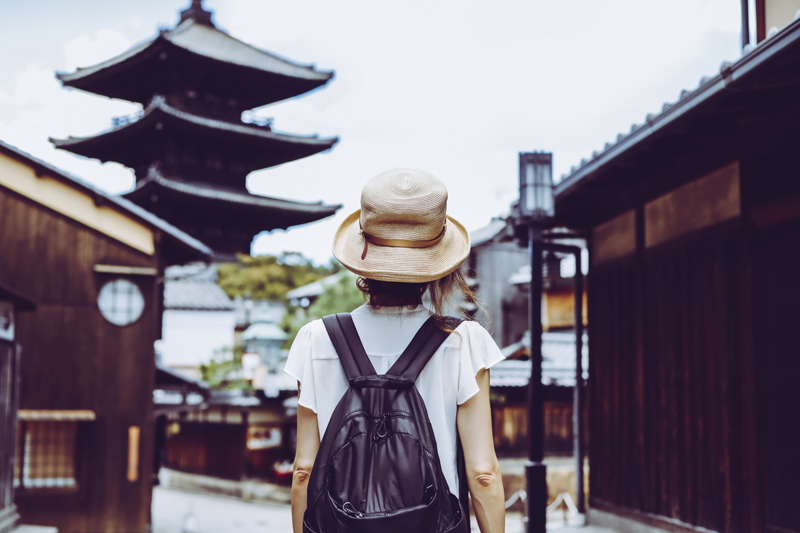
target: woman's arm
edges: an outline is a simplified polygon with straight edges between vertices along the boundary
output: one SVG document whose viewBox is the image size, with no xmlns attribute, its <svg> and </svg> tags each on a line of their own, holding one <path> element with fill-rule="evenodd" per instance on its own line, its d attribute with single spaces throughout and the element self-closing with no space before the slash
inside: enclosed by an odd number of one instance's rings
<svg viewBox="0 0 800 533">
<path fill-rule="evenodd" d="M 499 465 L 494 448 L 489 395 L 489 369 L 482 369 L 475 375 L 480 391 L 458 407 L 457 418 L 458 430 L 462 440 L 468 483 L 477 520 L 481 533 L 500 533 L 504 532 L 505 512 L 505 505 L 503 483 Z"/>
<path fill-rule="evenodd" d="M 294 464 L 291 495 L 292 524 L 294 533 L 302 533 L 302 527 L 303 515 L 307 507 L 307 489 L 309 479 L 320 443 L 317 415 L 311 409 L 298 405 L 297 414 L 297 449 Z M 298 382 L 298 396 L 300 387 Z"/>
</svg>

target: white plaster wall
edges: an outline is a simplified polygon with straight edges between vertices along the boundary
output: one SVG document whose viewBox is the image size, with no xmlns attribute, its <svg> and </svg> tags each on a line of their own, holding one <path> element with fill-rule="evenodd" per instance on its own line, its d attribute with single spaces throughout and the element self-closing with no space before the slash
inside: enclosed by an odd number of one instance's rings
<svg viewBox="0 0 800 533">
<path fill-rule="evenodd" d="M 161 354 L 161 363 L 167 366 L 184 368 L 189 367 L 197 367 L 201 364 L 208 363 L 216 350 L 226 347 L 232 347 L 234 342 L 235 316 L 234 311 L 200 311 L 166 310 L 163 315 L 163 339 L 158 349 Z"/>
<path fill-rule="evenodd" d="M 770 28 L 775 27 L 780 30 L 792 22 L 796 13 L 800 10 L 800 0 L 765 0 L 765 20 L 766 18 L 765 30 L 768 32 Z"/>
</svg>

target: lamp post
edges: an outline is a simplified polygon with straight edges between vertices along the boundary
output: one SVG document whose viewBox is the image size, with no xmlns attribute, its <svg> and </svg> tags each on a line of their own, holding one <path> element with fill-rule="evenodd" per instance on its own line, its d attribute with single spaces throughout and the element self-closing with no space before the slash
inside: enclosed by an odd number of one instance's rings
<svg viewBox="0 0 800 533">
<path fill-rule="evenodd" d="M 520 193 L 518 208 L 520 223 L 528 228 L 528 245 L 531 263 L 531 275 L 529 301 L 529 319 L 531 374 L 528 393 L 529 409 L 528 427 L 529 445 L 529 456 L 526 466 L 528 519 L 527 526 L 528 533 L 546 533 L 546 510 L 548 494 L 546 479 L 546 467 L 543 462 L 544 450 L 544 389 L 542 383 L 542 359 L 541 346 L 542 324 L 541 308 L 542 296 L 542 258 L 543 252 L 542 229 L 554 213 L 552 170 L 552 154 L 541 152 L 519 153 Z"/>
</svg>

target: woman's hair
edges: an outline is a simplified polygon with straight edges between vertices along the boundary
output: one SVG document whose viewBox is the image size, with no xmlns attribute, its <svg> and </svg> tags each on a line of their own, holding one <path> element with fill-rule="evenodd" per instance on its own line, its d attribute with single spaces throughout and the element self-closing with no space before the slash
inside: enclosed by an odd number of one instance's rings
<svg viewBox="0 0 800 533">
<path fill-rule="evenodd" d="M 429 282 L 417 283 L 389 282 L 359 277 L 356 284 L 364 295 L 369 305 L 376 308 L 380 307 L 369 296 L 382 296 L 393 301 L 400 301 L 415 302 L 420 301 L 427 290 L 431 304 L 437 324 L 442 329 L 449 330 L 453 329 L 448 326 L 445 314 L 445 303 L 458 308 L 460 313 L 469 321 L 473 317 L 463 312 L 460 304 L 467 303 L 472 304 L 476 303 L 475 293 L 470 289 L 459 268 L 445 277 Z"/>
</svg>

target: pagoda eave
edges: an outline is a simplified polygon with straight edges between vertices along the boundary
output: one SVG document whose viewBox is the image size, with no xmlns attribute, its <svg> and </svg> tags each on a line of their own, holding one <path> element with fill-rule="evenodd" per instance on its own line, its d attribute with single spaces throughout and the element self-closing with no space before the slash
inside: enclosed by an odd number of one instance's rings
<svg viewBox="0 0 800 533">
<path fill-rule="evenodd" d="M 66 86 L 105 96 L 144 104 L 153 94 L 188 89 L 216 95 L 226 100 L 234 99 L 240 111 L 265 105 L 303 94 L 324 85 L 333 78 L 334 73 L 300 65 L 248 45 L 215 28 L 188 20 L 174 29 L 161 31 L 156 37 L 104 62 L 69 73 L 58 73 L 57 78 Z"/>
<path fill-rule="evenodd" d="M 255 170 L 274 166 L 319 153 L 332 148 L 338 141 L 337 137 L 327 138 L 296 136 L 273 132 L 269 128 L 241 123 L 235 123 L 194 115 L 174 108 L 165 103 L 163 99 L 157 96 L 140 117 L 113 129 L 93 136 L 58 139 L 51 138 L 50 142 L 56 147 L 85 157 L 97 159 L 103 162 L 113 161 L 135 169 L 148 164 L 154 154 L 160 154 L 169 147 L 197 154 L 227 153 L 249 172 Z"/>
<path fill-rule="evenodd" d="M 164 218 L 196 238 L 201 238 L 217 252 L 230 253 L 249 253 L 249 244 L 256 235 L 262 232 L 288 228 L 320 220 L 336 213 L 343 206 L 318 203 L 304 203 L 281 199 L 253 195 L 244 190 L 225 189 L 165 178 L 152 168 L 147 178 L 139 182 L 134 190 L 122 196 L 128 200 Z M 225 228 L 224 234 L 218 234 L 221 228 Z"/>
</svg>

